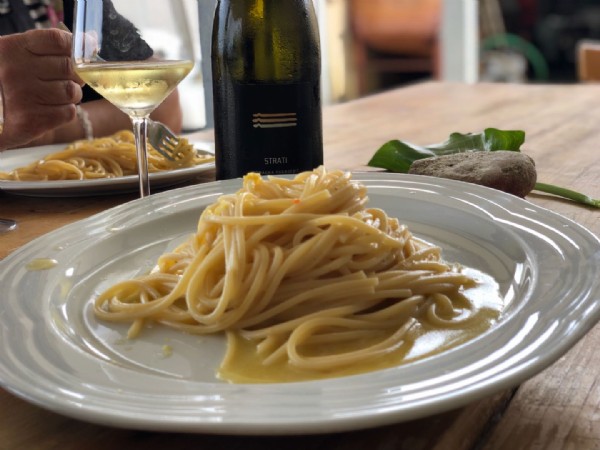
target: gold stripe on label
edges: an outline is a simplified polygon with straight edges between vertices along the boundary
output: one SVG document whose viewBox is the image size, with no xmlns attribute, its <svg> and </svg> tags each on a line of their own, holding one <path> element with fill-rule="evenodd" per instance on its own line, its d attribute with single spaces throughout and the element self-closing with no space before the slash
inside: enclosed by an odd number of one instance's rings
<svg viewBox="0 0 600 450">
<path fill-rule="evenodd" d="M 254 128 L 277 128 L 292 127 L 296 127 L 297 123 L 293 122 L 295 123 L 286 123 L 266 124 L 259 123 L 257 124 L 253 124 Z"/>
</svg>

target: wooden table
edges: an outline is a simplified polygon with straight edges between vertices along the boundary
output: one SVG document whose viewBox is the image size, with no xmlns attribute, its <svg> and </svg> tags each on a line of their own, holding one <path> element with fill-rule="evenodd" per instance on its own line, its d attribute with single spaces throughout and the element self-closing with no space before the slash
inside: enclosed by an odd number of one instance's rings
<svg viewBox="0 0 600 450">
<path fill-rule="evenodd" d="M 258 437 L 169 434 L 116 429 L 79 422 L 36 407 L 0 389 L 0 449 L 138 449 L 187 448 L 260 449 L 430 449 L 600 449 L 600 350 L 600 326 L 596 326 L 587 336 L 551 367 L 514 389 L 480 400 L 460 409 L 421 420 L 373 429 L 334 434 L 294 437 Z M 473 132 L 489 127 L 526 130 L 527 136 L 524 151 L 536 160 L 540 181 L 566 186 L 600 198 L 600 165 L 597 160 L 600 147 L 600 85 L 555 86 L 490 84 L 464 85 L 431 82 L 407 87 L 329 108 L 324 111 L 325 161 L 328 167 L 362 169 L 378 146 L 390 139 L 399 138 L 421 144 L 443 141 L 452 131 Z M 60 199 L 30 198 L 0 194 L 0 217 L 12 217 L 20 222 L 16 231 L 0 235 L 0 259 L 36 237 L 64 225 L 135 198 L 131 195 Z M 547 196 L 533 194 L 528 200 L 575 220 L 600 236 L 600 211 Z"/>
</svg>

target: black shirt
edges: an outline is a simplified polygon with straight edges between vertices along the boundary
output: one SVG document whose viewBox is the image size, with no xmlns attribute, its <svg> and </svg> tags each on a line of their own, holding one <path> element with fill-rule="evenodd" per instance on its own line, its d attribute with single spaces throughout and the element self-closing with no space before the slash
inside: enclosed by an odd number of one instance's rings
<svg viewBox="0 0 600 450">
<path fill-rule="evenodd" d="M 22 0 L 4 0 L 7 11 L 0 12 L 0 35 L 6 35 L 26 31 L 35 28 L 35 23 L 29 12 L 29 10 Z M 72 0 L 71 3 L 71 8 L 72 6 Z"/>
</svg>

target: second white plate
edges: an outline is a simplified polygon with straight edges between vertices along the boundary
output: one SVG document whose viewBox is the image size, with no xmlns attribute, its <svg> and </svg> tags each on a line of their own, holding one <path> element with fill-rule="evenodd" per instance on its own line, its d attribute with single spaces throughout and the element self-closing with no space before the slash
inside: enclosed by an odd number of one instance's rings
<svg viewBox="0 0 600 450">
<path fill-rule="evenodd" d="M 138 191 L 138 176 L 133 176 L 84 180 L 44 181 L 12 181 L 0 180 L 0 191 L 5 191 L 14 194 L 41 197 L 75 197 L 132 192 Z M 16 168 L 21 167 L 36 161 L 51 153 L 58 151 L 66 146 L 64 144 L 42 146 L 17 149 L 0 152 L 0 171 L 7 172 Z M 193 167 L 164 172 L 152 173 L 149 176 L 151 188 L 159 188 L 177 185 L 214 168 L 214 161 Z M 210 143 L 192 142 L 197 149 L 214 153 L 214 145 Z"/>
</svg>

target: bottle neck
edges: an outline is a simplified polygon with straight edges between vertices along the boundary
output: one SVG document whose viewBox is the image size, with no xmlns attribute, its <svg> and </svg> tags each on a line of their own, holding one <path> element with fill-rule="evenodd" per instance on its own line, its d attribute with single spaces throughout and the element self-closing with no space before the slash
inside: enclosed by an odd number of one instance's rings
<svg viewBox="0 0 600 450">
<path fill-rule="evenodd" d="M 314 76 L 315 71 L 320 72 L 320 57 L 318 32 L 314 10 L 310 1 L 305 0 L 222 0 L 219 5 L 215 27 L 220 47 L 218 49 L 230 73 L 236 79 L 285 82 L 294 82 Z"/>
</svg>

